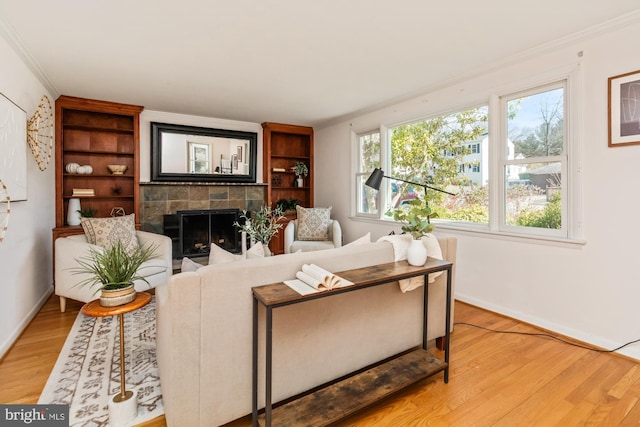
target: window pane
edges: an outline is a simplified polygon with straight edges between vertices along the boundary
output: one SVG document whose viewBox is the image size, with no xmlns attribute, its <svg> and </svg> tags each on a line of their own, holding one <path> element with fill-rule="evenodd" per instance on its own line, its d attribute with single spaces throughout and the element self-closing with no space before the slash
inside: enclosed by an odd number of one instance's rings
<svg viewBox="0 0 640 427">
<path fill-rule="evenodd" d="M 443 219 L 487 223 L 488 219 L 488 134 L 487 105 L 478 108 L 459 112 L 397 127 L 390 130 L 391 154 L 391 176 L 429 185 L 459 194 L 453 197 L 428 189 L 427 196 L 430 207 Z M 415 189 L 410 185 L 399 181 L 390 187 L 389 207 L 393 207 L 398 201 L 423 196 L 422 189 Z"/>
<path fill-rule="evenodd" d="M 358 172 L 364 173 L 373 171 L 376 168 L 380 167 L 380 132 L 375 132 L 370 134 L 362 135 L 359 138 L 359 168 Z"/>
<path fill-rule="evenodd" d="M 559 88 L 512 100 L 507 102 L 508 152 L 507 156 L 509 160 L 560 155 L 564 152 L 564 88 Z"/>
<path fill-rule="evenodd" d="M 369 175 L 368 173 L 363 174 L 357 174 L 357 212 L 364 214 L 378 214 L 378 191 L 366 186 L 365 183 Z"/>
<path fill-rule="evenodd" d="M 550 162 L 546 163 L 534 163 L 514 165 L 505 166 L 506 223 L 509 225 L 553 229 L 560 229 L 562 225 L 562 205 L 561 190 L 562 186 L 560 162 Z M 512 178 L 517 176 L 517 180 Z"/>
</svg>

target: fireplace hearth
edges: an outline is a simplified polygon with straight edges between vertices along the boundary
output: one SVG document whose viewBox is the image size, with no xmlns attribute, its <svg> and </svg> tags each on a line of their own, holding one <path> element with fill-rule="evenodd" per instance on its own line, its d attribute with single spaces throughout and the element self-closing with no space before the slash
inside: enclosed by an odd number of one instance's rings
<svg viewBox="0 0 640 427">
<path fill-rule="evenodd" d="M 173 258 L 178 259 L 185 257 L 199 257 L 208 256 L 210 252 L 210 245 L 214 244 L 232 253 L 242 253 L 240 233 L 237 228 L 233 225 L 236 221 L 240 222 L 240 209 L 214 209 L 212 210 L 195 210 L 177 211 L 176 214 L 164 215 L 163 233 L 172 239 L 173 247 Z"/>
</svg>

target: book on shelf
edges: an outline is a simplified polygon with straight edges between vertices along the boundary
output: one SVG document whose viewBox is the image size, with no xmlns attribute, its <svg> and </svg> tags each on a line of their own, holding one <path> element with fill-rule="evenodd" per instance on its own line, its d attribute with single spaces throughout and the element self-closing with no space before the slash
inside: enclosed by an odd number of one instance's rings
<svg viewBox="0 0 640 427">
<path fill-rule="evenodd" d="M 75 197 L 82 197 L 95 196 L 95 192 L 94 189 L 73 188 L 72 192 L 72 196 Z"/>
<path fill-rule="evenodd" d="M 285 168 L 281 168 L 276 167 L 272 168 L 272 171 L 275 172 L 286 172 L 286 169 Z"/>
<path fill-rule="evenodd" d="M 353 283 L 326 270 L 314 264 L 303 264 L 302 269 L 296 273 L 296 279 L 283 281 L 286 285 L 303 295 L 325 291 L 347 286 L 353 285 Z"/>
</svg>

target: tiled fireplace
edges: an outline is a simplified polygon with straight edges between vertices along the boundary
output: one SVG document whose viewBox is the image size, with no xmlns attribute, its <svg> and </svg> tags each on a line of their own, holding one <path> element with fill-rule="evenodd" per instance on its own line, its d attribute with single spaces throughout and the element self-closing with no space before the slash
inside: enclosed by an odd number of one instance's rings
<svg viewBox="0 0 640 427">
<path fill-rule="evenodd" d="M 178 211 L 193 210 L 224 209 L 257 210 L 265 203 L 266 184 L 213 184 L 191 183 L 140 183 L 141 216 L 140 221 L 142 230 L 163 234 L 163 227 L 164 215 L 174 214 Z"/>
</svg>

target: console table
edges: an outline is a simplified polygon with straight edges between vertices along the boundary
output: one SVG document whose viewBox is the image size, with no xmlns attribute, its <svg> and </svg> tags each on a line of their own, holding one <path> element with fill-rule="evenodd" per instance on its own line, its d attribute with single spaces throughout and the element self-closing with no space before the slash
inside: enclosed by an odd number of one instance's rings
<svg viewBox="0 0 640 427">
<path fill-rule="evenodd" d="M 282 282 L 252 288 L 253 298 L 253 353 L 252 412 L 253 426 L 263 425 L 269 427 L 273 424 L 279 426 L 324 426 L 351 415 L 387 397 L 440 371 L 444 371 L 444 382 L 448 383 L 448 369 L 450 348 L 451 294 L 451 277 L 453 263 L 429 258 L 424 266 L 411 266 L 405 261 L 394 262 L 334 273 L 355 285 L 302 296 Z M 423 341 L 421 347 L 414 348 L 330 383 L 283 405 L 273 408 L 272 393 L 272 311 L 276 308 L 355 291 L 391 282 L 424 275 Z M 446 270 L 447 275 L 446 310 L 446 334 L 444 340 L 444 360 L 439 359 L 427 352 L 428 284 L 428 274 Z M 258 414 L 258 305 L 265 307 L 265 405 L 264 414 Z M 391 379 L 382 385 L 378 380 L 383 373 Z"/>
</svg>

